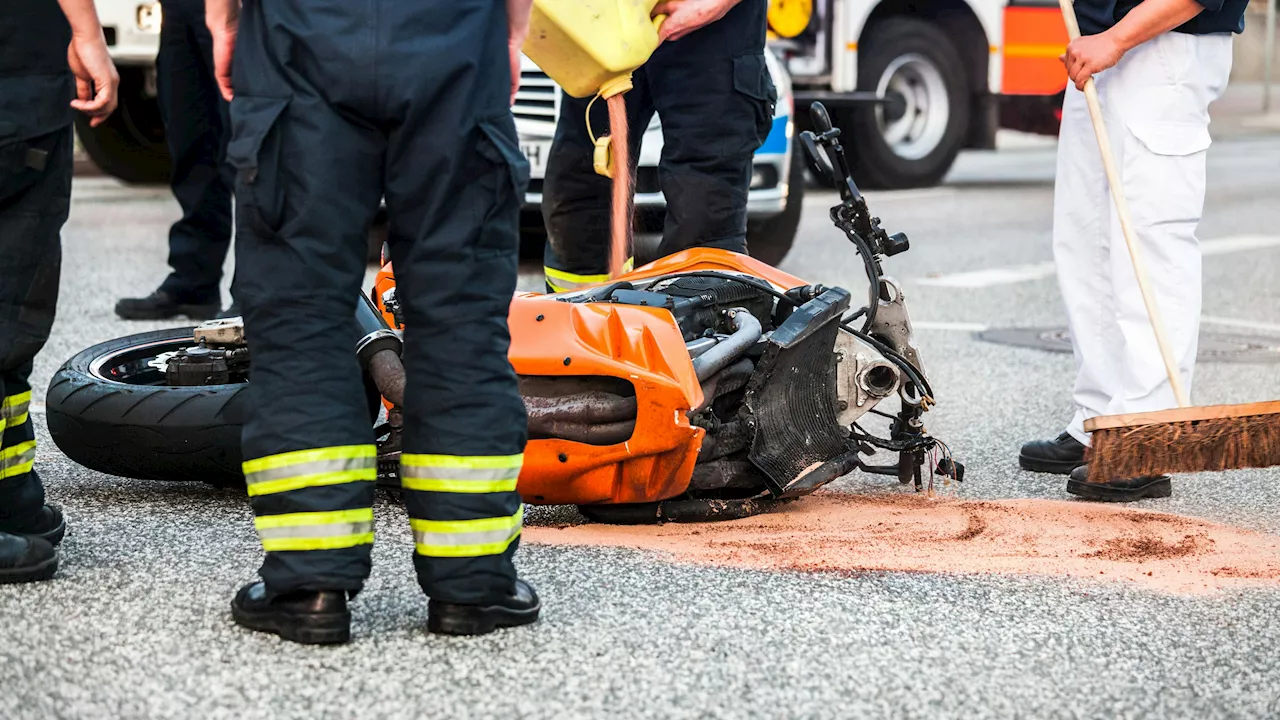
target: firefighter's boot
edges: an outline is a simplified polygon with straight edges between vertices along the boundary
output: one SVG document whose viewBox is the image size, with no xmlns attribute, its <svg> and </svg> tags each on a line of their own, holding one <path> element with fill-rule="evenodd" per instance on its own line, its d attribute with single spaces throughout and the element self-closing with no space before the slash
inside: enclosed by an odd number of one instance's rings
<svg viewBox="0 0 1280 720">
<path fill-rule="evenodd" d="M 0 532 L 0 584 L 31 582 L 50 579 L 56 572 L 58 563 L 57 551 L 49 542 L 39 538 Z"/>
<path fill-rule="evenodd" d="M 539 617 L 540 601 L 532 586 L 522 580 L 516 579 L 514 593 L 496 602 L 483 604 L 455 604 L 431 600 L 428 606 L 428 630 L 433 633 L 453 635 L 482 635 L 503 627 L 512 627 L 534 623 Z"/>
<path fill-rule="evenodd" d="M 243 586 L 232 602 L 232 615 L 236 623 L 249 629 L 276 634 L 287 640 L 303 644 L 340 644 L 349 641 L 351 616 L 347 604 L 347 592 L 342 590 L 332 591 L 318 591 L 303 590 L 273 596 L 267 592 L 264 584 L 260 581 Z"/>
<path fill-rule="evenodd" d="M 34 516 L 27 518 L 6 518 L 0 521 L 0 533 L 6 533 L 31 537 L 43 540 L 55 546 L 61 542 L 65 534 L 66 526 L 63 514 L 58 506 L 45 504 Z"/>
</svg>

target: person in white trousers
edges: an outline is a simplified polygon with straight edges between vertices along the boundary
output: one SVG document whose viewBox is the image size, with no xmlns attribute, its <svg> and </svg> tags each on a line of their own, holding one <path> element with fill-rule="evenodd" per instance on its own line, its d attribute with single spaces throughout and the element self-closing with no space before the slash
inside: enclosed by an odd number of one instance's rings
<svg viewBox="0 0 1280 720">
<path fill-rule="evenodd" d="M 1054 258 L 1070 327 L 1077 372 L 1073 393 L 1075 412 L 1065 431 L 1055 439 L 1027 443 L 1020 452 L 1020 465 L 1026 470 L 1071 474 L 1066 491 L 1089 499 L 1123 501 L 1171 495 L 1168 476 L 1126 479 L 1098 485 L 1085 482 L 1088 435 L 1082 425 L 1090 417 L 1172 408 L 1177 405 L 1143 301 L 1112 198 L 1083 89 L 1088 77 L 1095 80 L 1114 157 L 1131 212 L 1134 229 L 1184 382 L 1190 389 L 1197 350 L 1201 304 L 1201 253 L 1197 232 L 1205 197 L 1209 107 L 1225 90 L 1232 64 L 1232 34 L 1242 31 L 1246 0 L 1076 0 L 1075 5 L 1083 36 L 1069 45 L 1063 57 L 1071 83 L 1066 90 L 1058 147 L 1053 229 Z"/>
</svg>

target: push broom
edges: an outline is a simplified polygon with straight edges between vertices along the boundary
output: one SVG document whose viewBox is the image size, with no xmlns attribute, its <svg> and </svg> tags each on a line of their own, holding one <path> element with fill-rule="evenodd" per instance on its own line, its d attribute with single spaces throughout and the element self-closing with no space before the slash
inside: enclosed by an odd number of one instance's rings
<svg viewBox="0 0 1280 720">
<path fill-rule="evenodd" d="M 1198 472 L 1280 465 L 1280 400 L 1247 404 L 1192 407 L 1169 347 L 1164 327 L 1140 254 L 1122 185 L 1114 161 L 1094 80 L 1089 78 L 1084 90 L 1110 190 L 1146 309 L 1178 405 L 1177 409 L 1090 418 L 1083 428 L 1092 434 L 1088 459 L 1090 483 L 1179 472 Z M 1070 40 L 1076 40 L 1080 35 L 1072 0 L 1059 0 Z"/>
</svg>

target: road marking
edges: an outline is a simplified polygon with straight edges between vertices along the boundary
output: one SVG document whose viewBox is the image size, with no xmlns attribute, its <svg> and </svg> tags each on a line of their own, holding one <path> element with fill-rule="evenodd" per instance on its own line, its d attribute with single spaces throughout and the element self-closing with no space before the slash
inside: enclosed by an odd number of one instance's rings
<svg viewBox="0 0 1280 720">
<path fill-rule="evenodd" d="M 972 289 L 1034 281 L 1054 276 L 1055 272 L 1055 264 L 1051 261 L 1034 264 L 959 273 L 929 277 L 917 278 L 913 284 L 940 287 L 967 288 Z"/>
<path fill-rule="evenodd" d="M 988 330 L 989 326 L 981 323 L 961 322 L 939 321 L 912 321 L 912 329 L 923 330 L 954 331 L 955 332 L 982 332 Z"/>
<path fill-rule="evenodd" d="M 1243 319 L 1229 318 L 1214 316 L 1202 315 L 1201 319 L 1203 323 L 1207 324 L 1255 330 L 1275 332 L 1280 332 L 1280 324 Z"/>
<path fill-rule="evenodd" d="M 923 286 L 965 288 L 973 289 L 1041 280 L 1051 277 L 1056 273 L 1054 261 L 1047 261 L 1038 263 L 916 278 L 912 283 Z M 1202 241 L 1201 247 L 1203 256 L 1213 256 L 1280 246 L 1280 236 L 1270 235 L 1240 235 Z"/>
</svg>

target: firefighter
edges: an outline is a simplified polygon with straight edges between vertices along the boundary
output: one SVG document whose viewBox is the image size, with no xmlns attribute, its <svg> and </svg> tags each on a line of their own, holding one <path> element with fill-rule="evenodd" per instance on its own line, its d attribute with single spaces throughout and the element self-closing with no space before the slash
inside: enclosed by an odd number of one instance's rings
<svg viewBox="0 0 1280 720">
<path fill-rule="evenodd" d="M 35 435 L 31 415 L 32 395 L 29 380 L 34 358 L 47 341 L 53 323 L 58 291 L 61 259 L 60 230 L 68 216 L 73 164 L 72 111 L 79 110 L 90 116 L 92 125 L 100 125 L 115 108 L 118 80 L 92 0 L 60 0 L 33 0 L 7 4 L 0 13 L 0 583 L 35 581 L 52 577 L 57 567 L 56 546 L 66 532 L 61 509 L 45 503 L 45 492 L 35 467 Z"/>
<path fill-rule="evenodd" d="M 341 643 L 350 639 L 348 599 L 355 596 L 370 573 L 376 450 L 366 395 L 354 350 L 355 309 L 365 268 L 366 232 L 384 196 L 389 220 L 389 243 L 407 324 L 404 359 L 408 375 L 401 474 L 415 545 L 414 564 L 428 603 L 428 631 L 451 634 L 478 634 L 535 621 L 541 605 L 532 587 L 518 579 L 513 561 L 522 528 L 522 500 L 515 490 L 527 436 L 525 410 L 507 354 L 511 342 L 506 318 L 517 280 L 519 202 L 527 186 L 529 166 L 520 151 L 510 105 L 514 97 L 513 73 L 528 26 L 531 0 L 379 0 L 355 5 L 345 0 L 249 0 L 208 0 L 207 9 L 219 84 L 229 99 L 232 130 L 227 159 L 237 170 L 237 269 L 234 294 L 242 312 L 251 355 L 250 409 L 243 435 L 244 473 L 265 555 L 258 581 L 241 588 L 231 606 L 238 624 L 303 643 Z"/>
<path fill-rule="evenodd" d="M 626 93 L 632 172 L 639 155 L 640 141 L 655 111 L 662 125 L 664 142 L 657 177 L 667 205 L 659 257 L 698 245 L 746 253 L 747 200 L 754 152 L 763 144 L 771 129 L 777 94 L 765 62 L 766 1 L 762 0 L 670 0 L 656 4 L 653 15 L 668 15 L 659 32 L 662 42 L 646 64 L 633 74 L 633 89 Z M 564 96 L 544 182 L 542 212 L 548 234 L 544 260 L 548 292 L 567 291 L 608 279 L 611 180 L 593 171 L 593 145 L 585 122 L 589 100 Z M 591 126 L 597 133 L 608 126 L 606 104 L 598 101 L 591 108 Z"/>
<path fill-rule="evenodd" d="M 169 230 L 169 263 L 172 269 L 158 289 L 143 298 L 123 298 L 114 307 L 118 317 L 134 320 L 154 320 L 185 316 L 194 320 L 205 320 L 218 315 L 221 308 L 221 278 L 232 237 L 232 171 L 224 161 L 229 128 L 226 103 L 220 94 L 214 77 L 211 36 L 205 25 L 204 0 L 163 0 L 160 42 L 156 64 L 158 98 L 171 160 L 170 187 L 184 214 Z"/>
<path fill-rule="evenodd" d="M 1125 502 L 1172 494 L 1169 476 L 1122 479 L 1106 483 L 1087 483 L 1085 420 L 1093 417 L 1172 408 L 1176 404 L 1116 215 L 1083 90 L 1087 78 L 1094 77 L 1110 141 L 1134 223 L 1134 229 L 1186 388 L 1190 389 L 1197 348 L 1202 291 L 1201 254 L 1196 232 L 1203 208 L 1210 105 L 1224 92 L 1232 65 L 1232 34 L 1242 32 L 1247 0 L 1145 0 L 1140 3 L 1111 0 L 1075 0 L 1082 37 L 1070 44 L 1063 58 L 1072 84 L 1067 88 L 1060 131 L 1054 209 L 1054 251 L 1060 287 L 1065 302 L 1077 366 L 1073 397 L 1076 407 L 1073 418 L 1058 438 L 1027 443 L 1019 453 L 1023 469 L 1070 475 L 1066 491 L 1089 499 Z"/>
</svg>

